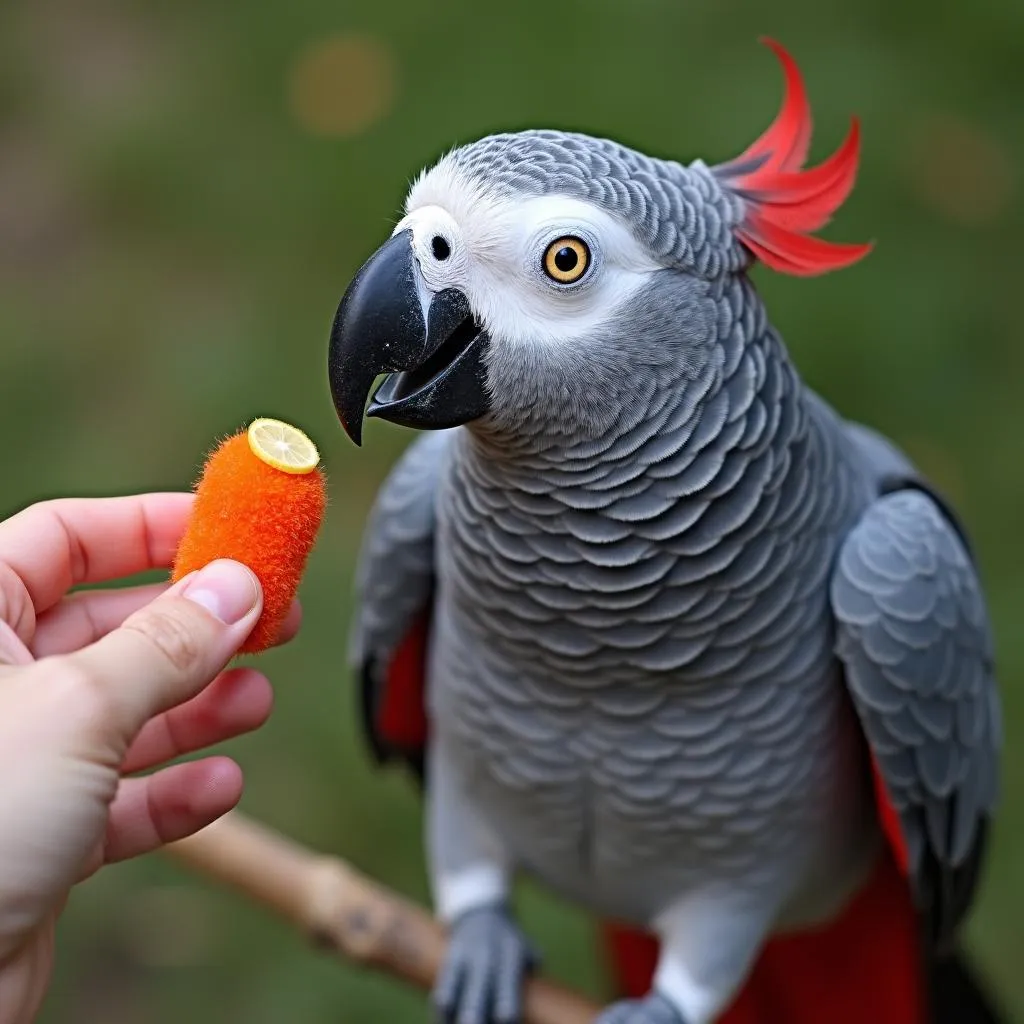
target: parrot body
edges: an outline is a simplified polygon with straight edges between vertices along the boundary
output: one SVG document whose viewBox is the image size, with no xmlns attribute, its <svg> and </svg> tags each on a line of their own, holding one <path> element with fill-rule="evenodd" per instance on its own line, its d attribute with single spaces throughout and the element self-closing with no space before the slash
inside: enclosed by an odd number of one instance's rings
<svg viewBox="0 0 1024 1024">
<path fill-rule="evenodd" d="M 999 720 L 989 623 L 971 552 L 951 510 L 893 445 L 866 427 L 846 422 L 802 382 L 744 270 L 753 255 L 789 273 L 812 273 L 853 261 L 866 251 L 808 237 L 852 187 L 857 135 L 816 170 L 800 172 L 810 131 L 798 75 L 781 49 L 790 95 L 777 124 L 739 159 L 720 168 L 655 161 L 608 141 L 554 131 L 492 136 L 450 154 L 415 184 L 393 238 L 353 282 L 336 320 L 331 380 L 342 421 L 356 437 L 369 378 L 391 369 L 369 412 L 432 430 L 409 448 L 382 489 L 366 532 L 351 653 L 363 676 L 366 725 L 379 757 L 406 757 L 425 782 L 429 858 L 437 912 L 452 928 L 452 944 L 436 995 L 443 1015 L 460 1024 L 510 1024 L 518 1019 L 518 985 L 534 958 L 506 909 L 511 877 L 523 869 L 603 918 L 627 996 L 607 1009 L 600 1024 L 850 1024 L 936 1021 L 928 988 L 972 897 L 996 795 Z M 620 968 L 638 953 L 649 961 L 639 982 Z M 378 303 L 405 301 L 390 321 Z"/>
<path fill-rule="evenodd" d="M 836 544 L 868 501 L 867 476 L 833 420 L 799 398 L 793 376 L 765 378 L 765 388 L 790 391 L 774 424 L 759 401 L 724 429 L 728 385 L 689 418 L 671 407 L 627 433 L 619 455 L 585 451 L 577 461 L 556 442 L 544 457 L 509 460 L 465 431 L 436 436 L 445 443 L 414 446 L 395 486 L 403 490 L 410 469 L 424 474 L 423 489 L 437 510 L 435 565 L 449 567 L 437 576 L 429 675 L 433 750 L 495 832 L 511 857 L 563 892 L 611 916 L 647 923 L 663 905 L 665 895 L 725 882 L 774 920 L 781 909 L 797 921 L 829 914 L 861 883 L 879 848 L 859 729 L 845 698 L 833 649 L 827 577 Z M 638 492 L 650 446 L 653 465 L 663 467 L 665 448 L 678 448 L 675 470 Z M 394 546 L 366 578 L 401 575 Z M 837 487 L 817 494 L 806 485 L 820 471 L 832 475 Z M 703 425 L 709 437 L 699 454 L 681 441 Z M 676 381 L 651 380 L 652 396 L 682 393 Z M 657 430 L 674 412 L 676 431 Z M 757 373 L 741 358 L 737 373 Z"/>
</svg>

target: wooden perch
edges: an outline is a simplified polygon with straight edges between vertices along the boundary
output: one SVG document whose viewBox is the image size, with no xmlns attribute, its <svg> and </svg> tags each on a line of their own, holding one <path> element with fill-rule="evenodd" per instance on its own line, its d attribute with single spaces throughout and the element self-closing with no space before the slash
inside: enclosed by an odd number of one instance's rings
<svg viewBox="0 0 1024 1024">
<path fill-rule="evenodd" d="M 200 874 L 230 886 L 279 913 L 308 934 L 317 945 L 331 950 L 340 958 L 385 972 L 426 990 L 432 986 L 444 954 L 446 939 L 443 929 L 426 910 L 371 881 L 342 860 L 316 853 L 235 811 L 190 837 L 167 846 L 165 851 L 177 861 Z M 599 1008 L 551 981 L 536 976 L 527 981 L 525 996 L 525 1024 L 592 1024 Z"/>
</svg>

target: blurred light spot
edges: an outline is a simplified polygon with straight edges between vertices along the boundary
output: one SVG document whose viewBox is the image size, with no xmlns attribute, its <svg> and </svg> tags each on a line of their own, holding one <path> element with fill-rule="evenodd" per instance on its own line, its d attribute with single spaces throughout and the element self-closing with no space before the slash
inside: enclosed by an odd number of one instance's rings
<svg viewBox="0 0 1024 1024">
<path fill-rule="evenodd" d="M 899 444 L 925 477 L 934 483 L 935 487 L 954 505 L 962 504 L 965 500 L 965 488 L 962 470 L 956 459 L 930 438 L 919 435 L 900 439 Z"/>
<path fill-rule="evenodd" d="M 215 937 L 215 922 L 208 898 L 200 891 L 181 886 L 155 886 L 136 892 L 126 905 L 122 925 L 122 934 L 126 950 L 137 963 L 153 967 L 184 967 L 208 961 Z"/>
<path fill-rule="evenodd" d="M 396 97 L 396 62 L 390 49 L 380 40 L 365 35 L 347 34 L 331 37 L 313 44 L 299 54 L 291 69 L 289 88 L 290 107 L 294 116 L 304 128 L 315 135 L 339 137 L 352 137 L 364 131 L 389 113 Z"/>
<path fill-rule="evenodd" d="M 946 114 L 927 118 L 917 128 L 911 144 L 911 173 L 921 198 L 938 213 L 950 220 L 972 228 L 994 223 L 1006 212 L 1014 197 L 1017 176 L 1013 161 L 1003 142 L 980 127 L 955 116 Z"/>
</svg>

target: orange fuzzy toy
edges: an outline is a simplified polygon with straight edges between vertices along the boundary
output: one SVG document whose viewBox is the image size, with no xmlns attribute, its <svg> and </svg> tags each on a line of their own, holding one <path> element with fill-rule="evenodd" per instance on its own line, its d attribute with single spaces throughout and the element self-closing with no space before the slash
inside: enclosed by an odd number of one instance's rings
<svg viewBox="0 0 1024 1024">
<path fill-rule="evenodd" d="M 177 580 L 219 558 L 235 559 L 249 567 L 261 581 L 264 598 L 262 614 L 239 653 L 255 653 L 267 649 L 275 640 L 293 601 L 326 509 L 326 481 L 319 467 L 286 471 L 267 462 L 255 453 L 245 430 L 223 441 L 210 455 L 195 490 L 196 498 L 186 529 L 177 551 L 171 578 Z M 307 441 L 315 461 L 316 450 L 304 435 L 285 424 L 279 424 Z"/>
</svg>

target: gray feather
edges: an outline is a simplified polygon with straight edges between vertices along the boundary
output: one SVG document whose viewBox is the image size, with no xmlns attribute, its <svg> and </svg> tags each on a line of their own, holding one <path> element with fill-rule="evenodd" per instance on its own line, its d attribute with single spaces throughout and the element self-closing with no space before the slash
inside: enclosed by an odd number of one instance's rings
<svg viewBox="0 0 1024 1024">
<path fill-rule="evenodd" d="M 362 608 L 354 632 L 356 658 L 385 659 L 432 594 L 434 619 L 428 671 L 432 740 L 459 768 L 462 801 L 499 838 L 508 859 L 605 914 L 646 923 L 681 895 L 728 891 L 789 925 L 831 914 L 877 855 L 877 820 L 865 760 L 865 735 L 901 819 L 923 909 L 947 932 L 970 901 L 986 821 L 995 800 L 999 727 L 986 612 L 962 536 L 937 503 L 919 490 L 881 497 L 889 479 L 912 480 L 914 468 L 890 442 L 864 427 L 845 423 L 801 382 L 743 269 L 751 258 L 735 236 L 743 204 L 707 166 L 651 159 L 615 143 L 558 131 L 489 136 L 444 158 L 486 196 L 566 195 L 595 202 L 632 230 L 658 268 L 587 336 L 568 344 L 516 345 L 494 335 L 486 355 L 489 414 L 447 435 L 428 435 L 406 454 L 375 509 L 360 570 Z"/>
<path fill-rule="evenodd" d="M 450 446 L 451 433 L 440 432 L 420 437 L 410 445 L 390 473 L 378 495 L 370 515 L 357 566 L 355 614 L 350 626 L 349 661 L 361 677 L 361 710 L 368 741 L 378 760 L 385 760 L 397 754 L 409 761 L 418 774 L 422 771 L 421 751 L 392 751 L 377 726 L 378 706 L 382 697 L 386 672 L 398 648 L 418 619 L 430 610 L 435 581 L 435 556 L 436 490 L 442 465 Z"/>
<path fill-rule="evenodd" d="M 491 135 L 453 150 L 445 159 L 495 193 L 514 191 L 526 196 L 560 193 L 588 200 L 605 208 L 631 226 L 640 241 L 666 265 L 711 279 L 744 268 L 751 259 L 733 233 L 744 215 L 743 201 L 722 185 L 711 169 L 699 160 L 685 166 L 674 161 L 652 158 L 613 141 L 553 129 Z"/>
<path fill-rule="evenodd" d="M 356 615 L 352 622 L 349 645 L 349 662 L 360 669 L 368 658 L 387 662 L 415 618 L 428 604 L 434 577 L 435 496 L 441 463 L 449 449 L 451 433 L 440 431 L 419 436 L 405 451 L 392 470 L 379 493 L 369 516 L 356 573 Z"/>
<path fill-rule="evenodd" d="M 921 901 L 932 917 L 937 939 L 943 942 L 957 926 L 970 894 L 957 891 L 961 883 L 973 887 L 976 873 L 971 862 L 983 843 L 986 826 L 996 804 L 999 743 L 990 629 L 980 583 L 970 558 L 950 520 L 930 495 L 918 488 L 893 491 L 872 503 L 844 542 L 831 584 L 832 603 L 838 623 L 836 649 L 844 664 L 849 689 L 893 803 L 899 812 Z"/>
</svg>

